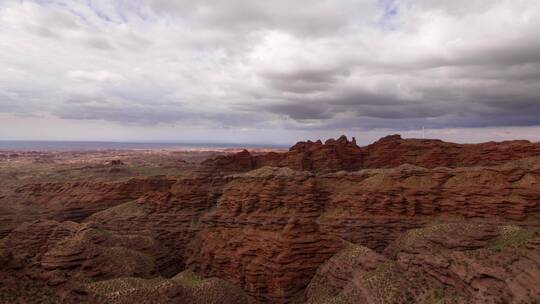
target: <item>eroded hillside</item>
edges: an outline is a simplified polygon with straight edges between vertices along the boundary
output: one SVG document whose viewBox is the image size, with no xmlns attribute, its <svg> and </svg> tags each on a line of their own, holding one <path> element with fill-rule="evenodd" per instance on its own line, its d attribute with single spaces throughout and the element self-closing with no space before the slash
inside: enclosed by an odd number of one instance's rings
<svg viewBox="0 0 540 304">
<path fill-rule="evenodd" d="M 136 178 L 90 179 L 84 181 L 22 182 L 6 189 L 0 200 L 0 259 L 4 267 L 0 274 L 0 301 L 43 301 L 129 303 L 435 303 L 532 303 L 540 298 L 539 248 L 538 231 L 540 224 L 540 144 L 523 141 L 462 145 L 433 140 L 412 140 L 390 135 L 364 148 L 344 137 L 326 142 L 300 142 L 286 152 L 252 153 L 245 151 L 187 165 L 177 160 L 171 161 L 189 169 L 173 174 L 140 176 Z M 20 285 L 7 278 L 18 278 Z"/>
</svg>

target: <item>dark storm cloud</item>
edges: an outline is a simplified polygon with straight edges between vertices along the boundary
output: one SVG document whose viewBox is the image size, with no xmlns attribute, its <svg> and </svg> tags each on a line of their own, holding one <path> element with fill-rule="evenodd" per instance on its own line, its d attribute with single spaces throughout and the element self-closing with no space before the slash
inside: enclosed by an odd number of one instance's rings
<svg viewBox="0 0 540 304">
<path fill-rule="evenodd" d="M 79 120 L 98 120 L 114 122 L 123 124 L 138 125 L 174 124 L 179 122 L 197 124 L 206 124 L 209 126 L 225 128 L 232 127 L 240 127 L 248 123 L 252 125 L 256 125 L 261 122 L 260 115 L 240 111 L 234 112 L 202 111 L 195 109 L 188 109 L 178 105 L 174 106 L 164 102 L 151 104 L 140 99 L 136 102 L 132 99 L 125 99 L 117 98 L 112 100 L 106 95 L 97 96 L 71 95 L 66 101 L 66 103 L 52 110 L 53 114 L 61 118 Z"/>
<path fill-rule="evenodd" d="M 469 58 L 474 58 L 468 61 L 464 60 L 465 63 L 473 64 L 481 64 L 505 68 L 511 66 L 540 63 L 540 37 L 532 33 L 530 34 L 532 35 L 516 40 L 507 41 L 505 45 L 498 45 L 482 50 L 482 52 L 471 52 Z"/>
<path fill-rule="evenodd" d="M 334 84 L 340 80 L 339 78 L 347 77 L 349 75 L 349 71 L 345 68 L 341 69 L 321 69 L 323 70 L 308 69 L 298 70 L 290 72 L 286 72 L 270 71 L 261 73 L 260 77 L 266 80 L 271 87 L 277 90 L 296 93 L 307 93 L 317 91 L 323 91 L 329 89 Z"/>
<path fill-rule="evenodd" d="M 320 70 L 307 69 L 303 70 L 299 70 L 288 73 L 272 72 L 267 72 L 260 75 L 271 80 L 276 80 L 294 82 L 299 81 L 322 84 L 327 83 L 332 83 L 336 82 L 338 77 L 348 76 L 349 72 L 346 70 L 338 70 L 334 69 L 328 70 Z"/>
<path fill-rule="evenodd" d="M 67 119 L 86 120 L 102 120 L 120 123 L 145 125 L 166 124 L 176 123 L 180 121 L 195 123 L 200 123 L 206 121 L 212 121 L 214 126 L 227 127 L 243 125 L 247 122 L 253 124 L 257 124 L 257 117 L 251 114 L 243 113 L 214 113 L 189 111 L 181 108 L 177 108 L 162 106 L 142 106 L 144 105 L 126 107 L 125 105 L 105 105 L 107 104 L 96 105 L 80 104 L 67 107 L 65 106 L 52 113 L 59 117 Z"/>
<path fill-rule="evenodd" d="M 328 119 L 333 117 L 335 113 L 327 106 L 323 106 L 314 104 L 301 103 L 297 104 L 289 102 L 285 104 L 273 104 L 264 106 L 263 110 L 264 110 L 281 115 L 284 115 L 296 120 L 309 120 Z"/>
<path fill-rule="evenodd" d="M 322 100 L 326 103 L 335 104 L 345 107 L 361 105 L 376 106 L 392 106 L 404 102 L 408 102 L 405 100 L 401 100 L 399 98 L 388 93 L 382 92 L 378 93 L 365 91 L 355 88 L 337 93 L 333 99 L 327 98 Z"/>
<path fill-rule="evenodd" d="M 10 1 L 0 3 L 0 44 L 0 94 L 0 113 L 23 113 L 42 112 L 73 120 L 100 120 L 133 125 L 183 124 L 200 126 L 273 129 L 277 127 L 298 129 L 377 128 L 413 129 L 421 127 L 442 128 L 540 125 L 540 3 L 526 0 L 386 1 L 367 0 L 271 1 L 150 0 L 94 2 L 82 1 Z"/>
<path fill-rule="evenodd" d="M 519 37 L 501 41 L 491 42 L 485 44 L 481 42 L 473 42 L 468 45 L 463 45 L 455 48 L 454 58 L 434 58 L 431 63 L 434 66 L 484 66 L 494 68 L 507 68 L 518 65 L 535 64 L 540 63 L 540 37 L 534 31 L 521 33 Z"/>
<path fill-rule="evenodd" d="M 444 115 L 449 112 L 451 106 L 440 102 L 424 102 L 417 100 L 402 100 L 391 95 L 386 95 L 358 91 L 345 94 L 337 94 L 334 99 L 327 96 L 320 98 L 314 98 L 308 101 L 301 98 L 291 99 L 284 103 L 265 106 L 265 110 L 281 115 L 285 115 L 293 119 L 302 120 L 329 119 L 337 116 L 340 114 L 347 114 L 359 117 L 366 117 L 386 119 L 429 118 L 438 117 Z M 354 126 L 360 127 L 361 123 Z"/>
<path fill-rule="evenodd" d="M 165 108 L 160 108 L 144 106 L 133 106 L 127 107 L 124 105 L 120 106 L 108 105 L 78 105 L 74 106 L 65 106 L 53 113 L 62 118 L 81 120 L 101 120 L 134 124 L 152 125 L 158 123 L 169 123 L 188 118 L 191 117 L 186 113 L 175 109 Z"/>
</svg>

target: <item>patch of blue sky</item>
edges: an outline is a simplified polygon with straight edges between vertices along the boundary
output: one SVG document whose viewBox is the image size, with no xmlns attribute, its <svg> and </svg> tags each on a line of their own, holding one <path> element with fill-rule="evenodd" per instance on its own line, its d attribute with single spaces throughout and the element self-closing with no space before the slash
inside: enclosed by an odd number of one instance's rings
<svg viewBox="0 0 540 304">
<path fill-rule="evenodd" d="M 396 18 L 399 13 L 398 0 L 377 0 L 377 5 L 380 7 L 381 11 L 380 17 L 377 21 L 377 26 L 384 30 L 392 31 L 397 30 Z"/>
</svg>

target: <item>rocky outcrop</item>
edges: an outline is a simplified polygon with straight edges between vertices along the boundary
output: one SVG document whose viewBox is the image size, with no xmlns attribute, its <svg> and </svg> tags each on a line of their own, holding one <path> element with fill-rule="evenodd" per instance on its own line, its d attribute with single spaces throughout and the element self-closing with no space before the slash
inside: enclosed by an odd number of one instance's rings
<svg viewBox="0 0 540 304">
<path fill-rule="evenodd" d="M 257 302 L 239 288 L 226 281 L 216 278 L 206 279 L 189 272 L 180 273 L 169 279 L 158 275 L 156 262 L 152 255 L 160 244 L 148 235 L 114 233 L 93 224 L 80 224 L 72 222 L 58 222 L 45 220 L 25 224 L 15 230 L 0 242 L 0 261 L 2 265 L 0 272 L 0 303 L 49 303 L 199 303 L 203 304 L 220 303 L 225 299 L 227 303 L 249 304 Z"/>
<path fill-rule="evenodd" d="M 193 270 L 206 276 L 218 276 L 240 285 L 248 293 L 267 303 L 285 303 L 295 297 L 303 290 L 318 267 L 322 263 L 340 248 L 340 241 L 305 227 L 305 223 L 299 222 L 287 225 L 297 227 L 288 227 L 282 232 L 274 232 L 246 229 L 210 229 L 201 231 L 193 245 L 194 249 L 188 253 L 188 266 Z"/>
<path fill-rule="evenodd" d="M 201 163 L 206 172 L 223 173 L 243 172 L 267 166 L 276 167 L 287 167 L 296 170 L 302 171 L 325 172 L 333 172 L 342 170 L 353 171 L 361 168 L 362 154 L 360 147 L 358 147 L 354 138 L 350 142 L 345 136 L 341 136 L 338 140 L 330 139 L 323 144 L 320 140 L 315 142 L 310 141 L 304 142 L 299 142 L 290 148 L 288 152 L 282 153 L 271 152 L 264 154 L 252 155 L 246 150 L 236 154 L 221 156 Z"/>
<path fill-rule="evenodd" d="M 167 250 L 153 252 L 160 274 L 170 276 L 180 271 L 186 266 L 206 276 L 216 276 L 230 281 L 244 288 L 250 295 L 280 303 L 299 294 L 319 265 L 340 248 L 342 242 L 320 231 L 315 221 L 321 212 L 326 199 L 316 186 L 310 174 L 290 170 L 286 168 L 278 169 L 269 168 L 247 173 L 243 176 L 219 178 L 183 178 L 176 181 L 167 192 L 150 194 L 138 200 L 126 203 L 92 215 L 86 221 L 99 223 L 103 227 L 122 233 L 149 233 Z"/>
<path fill-rule="evenodd" d="M 362 163 L 364 168 L 387 168 L 396 167 L 403 164 L 410 164 L 428 168 L 443 167 L 458 167 L 489 166 L 502 164 L 511 161 L 531 157 L 540 156 L 540 143 L 534 143 L 524 140 L 497 142 L 491 142 L 476 144 L 458 144 L 446 142 L 440 140 L 424 139 L 403 139 L 398 135 L 392 135 L 383 138 L 372 144 L 362 148 L 363 154 L 363 161 Z"/>
<path fill-rule="evenodd" d="M 325 172 L 332 172 L 344 170 L 349 171 L 354 171 L 361 168 L 362 156 L 361 150 L 357 145 L 354 137 L 350 142 L 344 135 L 336 140 L 330 139 L 323 144 L 319 141 L 315 142 L 300 142 L 291 147 L 277 166 L 284 167 L 288 167 L 293 169 L 302 171 Z M 260 166 L 276 165 L 269 161 L 267 161 L 265 157 L 261 157 Z"/>
<path fill-rule="evenodd" d="M 305 173 L 290 176 L 271 170 L 267 176 L 262 174 L 247 174 L 228 183 L 215 209 L 203 216 L 200 223 L 207 228 L 199 232 L 186 253 L 188 268 L 205 275 L 221 277 L 239 285 L 251 295 L 265 302 L 274 303 L 283 303 L 297 296 L 305 287 L 319 265 L 341 248 L 341 242 L 336 238 L 321 231 L 315 221 L 324 207 L 325 194 L 318 189 L 315 180 Z"/>
<path fill-rule="evenodd" d="M 182 178 L 169 185 L 166 192 L 150 192 L 138 200 L 128 202 L 92 215 L 87 221 L 98 223 L 104 227 L 122 233 L 149 233 L 162 245 L 164 250 L 154 252 L 160 273 L 165 276 L 172 276 L 185 268 L 183 256 L 186 246 L 202 228 L 199 224 L 199 217 L 214 207 L 225 183 L 225 179 L 215 179 L 200 177 Z"/>
<path fill-rule="evenodd" d="M 445 301 L 450 303 L 503 301 L 526 302 L 538 292 L 525 281 L 538 282 L 536 270 L 525 269 L 538 254 L 537 236 L 532 232 L 540 227 L 540 157 L 525 157 L 535 154 L 535 144 L 521 141 L 473 146 L 421 140 L 406 140 L 394 135 L 362 149 L 344 137 L 337 140 L 299 143 L 285 153 L 252 154 L 246 151 L 207 161 L 200 173 L 174 177 L 141 178 L 112 183 L 92 181 L 77 183 L 34 184 L 19 187 L 16 192 L 1 198 L 2 202 L 14 202 L 2 208 L 1 219 L 15 220 L 0 224 L 0 233 L 6 237 L 0 241 L 0 263 L 8 266 L 6 274 L 18 273 L 58 290 L 74 291 L 114 303 L 123 303 L 132 297 L 155 302 L 196 302 L 201 290 L 176 281 L 175 275 L 188 269 L 200 275 L 201 286 L 219 286 L 218 293 L 202 297 L 211 301 L 230 295 L 240 303 L 254 299 L 264 303 L 287 303 L 306 300 L 310 303 L 345 301 L 373 303 L 430 302 Z M 503 262 L 511 266 L 506 270 L 502 264 L 484 265 L 469 256 L 472 251 L 480 259 Z M 59 221 L 32 221 L 36 216 Z M 235 286 L 244 290 L 228 295 L 226 289 L 237 290 Z M 458 267 L 462 261 L 467 261 L 467 270 Z M 31 212 L 21 218 L 21 210 Z M 25 224 L 13 229 L 23 219 Z"/>
<path fill-rule="evenodd" d="M 539 226 L 535 216 L 540 215 L 540 192 L 536 186 L 540 184 L 540 159 L 531 159 L 488 168 L 458 169 L 440 168 L 432 169 L 410 166 L 402 166 L 390 169 L 365 170 L 349 173 L 338 173 L 318 175 L 281 168 L 263 168 L 235 176 L 225 187 L 215 209 L 201 217 L 201 225 L 208 228 L 201 230 L 187 255 L 188 266 L 202 273 L 223 277 L 236 282 L 253 295 L 262 294 L 265 300 L 279 302 L 279 299 L 291 299 L 295 293 L 294 275 L 308 276 L 313 267 L 305 271 L 300 267 L 294 267 L 286 263 L 277 265 L 273 259 L 280 251 L 290 261 L 297 261 L 293 257 L 285 255 L 293 248 L 300 251 L 294 255 L 309 257 L 302 260 L 306 266 L 311 262 L 319 263 L 341 247 L 327 244 L 323 239 L 342 239 L 369 247 L 380 252 L 401 234 L 410 229 L 421 227 L 434 220 L 442 220 L 448 222 L 470 219 L 494 223 L 509 223 L 516 222 L 524 225 Z M 287 286 L 292 289 L 271 288 L 267 286 L 278 286 L 270 273 L 289 280 Z M 299 222 L 293 238 L 283 230 L 291 220 Z M 319 260 L 314 252 L 325 252 Z M 310 247 L 302 247 L 297 243 L 307 243 Z M 299 283 L 296 291 L 303 289 Z M 271 267 L 272 271 L 263 271 Z"/>
<path fill-rule="evenodd" d="M 121 278 L 88 284 L 89 292 L 110 304 L 153 303 L 161 303 L 182 304 L 186 303 L 201 304 L 218 304 L 222 303 L 237 304 L 256 304 L 257 301 L 245 294 L 243 290 L 223 280 L 216 278 L 205 279 L 191 272 L 187 271 L 178 274 L 169 279 L 159 278 L 149 279 L 145 279 L 134 277 Z"/>
<path fill-rule="evenodd" d="M 166 191 L 174 181 L 164 178 L 148 178 L 146 179 L 131 179 L 127 181 L 113 183 L 88 181 L 84 182 L 80 182 L 33 184 L 22 186 L 15 190 L 16 200 L 20 202 L 24 205 L 30 205 L 36 208 L 45 208 L 47 211 L 56 209 L 64 211 L 57 214 L 57 220 L 80 220 L 97 211 L 103 210 L 128 201 L 136 199 L 150 192 L 162 191 Z"/>
<path fill-rule="evenodd" d="M 385 250 L 385 255 L 379 254 L 364 247 L 351 244 L 320 267 L 306 291 L 306 303 L 313 303 L 413 303 L 531 303 L 540 298 L 540 288 L 539 253 L 540 240 L 536 231 L 523 229 L 516 226 L 500 226 L 462 222 L 450 224 L 434 224 L 425 228 L 408 231 Z"/>
<path fill-rule="evenodd" d="M 495 222 L 517 223 L 531 227 L 539 224 L 533 217 L 540 214 L 539 205 L 540 159 L 528 159 L 488 168 L 427 169 L 408 165 L 390 169 L 369 169 L 346 173 L 317 174 L 289 169 L 267 167 L 227 177 L 203 177 L 181 178 L 169 182 L 163 191 L 150 191 L 137 200 L 127 202 L 97 213 L 86 219 L 87 225 L 93 223 L 118 235 L 136 235 L 154 240 L 156 245 L 136 250 L 151 257 L 155 264 L 154 275 L 171 276 L 187 267 L 206 276 L 216 276 L 232 282 L 263 302 L 280 303 L 289 301 L 300 295 L 317 269 L 322 264 L 342 247 L 341 239 L 363 245 L 380 252 L 408 229 L 421 227 L 434 220 L 456 221 L 464 218 Z M 95 270 L 101 248 L 84 245 L 89 251 L 83 250 L 78 241 L 69 240 L 80 230 L 79 224 L 67 222 L 61 225 L 35 224 L 12 232 L 8 238 L 10 247 L 16 252 L 24 249 L 28 256 L 40 256 L 38 267 L 48 273 L 55 273 L 64 268 L 80 269 L 79 260 L 88 260 L 84 266 Z M 97 272 L 102 273 L 131 274 L 115 267 Z M 97 275 L 82 271 L 80 277 L 107 278 L 105 274 Z M 72 280 L 55 275 L 45 280 Z M 136 244 L 126 244 L 125 248 L 138 248 Z M 129 250 L 121 254 L 133 258 Z M 61 250 L 54 249 L 61 242 Z"/>
<path fill-rule="evenodd" d="M 318 268 L 317 272 L 313 277 L 306 291 L 306 303 L 330 303 L 338 299 L 345 300 L 356 301 L 356 303 L 367 303 L 367 296 L 363 294 L 363 289 L 359 292 L 355 289 L 361 289 L 363 285 L 357 286 L 354 282 L 363 280 L 359 274 L 374 272 L 381 264 L 388 263 L 388 259 L 376 252 L 365 247 L 349 243 L 343 249 Z"/>
<path fill-rule="evenodd" d="M 354 171 L 364 168 L 391 168 L 406 164 L 416 165 L 428 168 L 443 167 L 453 168 L 458 167 L 489 166 L 502 164 L 506 162 L 531 157 L 540 156 L 540 143 L 532 143 L 524 140 L 475 144 L 459 144 L 427 139 L 402 139 L 400 135 L 391 135 L 365 147 L 358 147 L 354 138 L 350 141 L 343 135 L 338 140 L 330 139 L 323 144 L 320 140 L 315 142 L 299 142 L 284 153 L 269 152 L 271 153 L 252 155 L 246 150 L 236 154 L 222 156 L 203 162 L 204 171 L 221 174 L 225 173 L 242 172 L 266 166 L 281 167 L 286 167 L 296 170 L 318 172 Z"/>
<path fill-rule="evenodd" d="M 125 165 L 123 161 L 119 159 L 114 159 L 109 162 L 109 165 L 113 167 L 117 166 L 121 166 Z"/>
<path fill-rule="evenodd" d="M 257 168 L 256 159 L 248 150 L 244 150 L 235 154 L 221 155 L 213 159 L 209 159 L 202 162 L 203 167 L 203 171 L 207 171 L 211 173 L 218 172 L 222 173 L 242 172 L 251 170 Z"/>
<path fill-rule="evenodd" d="M 24 223 L 0 241 L 0 257 L 4 260 L 3 276 L 7 273 L 16 276 L 24 276 L 45 283 L 63 294 L 79 290 L 83 283 L 118 277 L 131 276 L 152 277 L 157 275 L 155 259 L 148 253 L 160 246 L 153 238 L 147 235 L 129 234 L 121 235 L 105 230 L 93 224 L 80 224 L 73 222 L 59 222 L 46 220 Z"/>
<path fill-rule="evenodd" d="M 462 219 L 477 219 L 492 223 L 503 222 L 519 222 L 523 224 L 540 225 L 537 219 L 540 214 L 540 158 L 511 162 L 503 166 L 452 169 L 444 168 L 427 169 L 413 166 L 401 166 L 397 168 L 387 169 L 362 170 L 357 172 L 330 174 L 318 177 L 320 188 L 328 194 L 328 198 L 325 211 L 318 220 L 322 230 L 339 236 L 345 239 L 380 251 L 401 233 L 409 229 L 420 227 L 437 218 L 445 218 L 446 222 Z"/>
<path fill-rule="evenodd" d="M 10 194 L 0 198 L 0 203 L 6 207 L 0 207 L 0 237 L 5 236 L 12 230 L 22 223 L 42 219 L 47 219 L 59 221 L 71 221 L 80 222 L 92 214 L 118 205 L 127 202 L 135 200 L 149 194 L 157 192 L 166 192 L 176 180 L 158 177 L 145 179 L 139 178 L 116 182 L 104 182 L 92 181 L 78 182 L 29 184 L 18 187 Z"/>
<path fill-rule="evenodd" d="M 87 220 L 98 222 L 106 228 L 122 232 L 149 232 L 167 249 L 162 252 L 154 252 L 161 274 L 170 276 L 186 267 L 206 276 L 216 276 L 233 282 L 261 301 L 276 303 L 290 301 L 300 294 L 317 268 L 342 247 L 341 239 L 368 247 L 379 253 L 407 230 L 421 227 L 435 220 L 449 223 L 466 219 L 492 223 L 513 223 L 533 227 L 540 225 L 536 219 L 540 211 L 540 158 L 512 162 L 501 166 L 468 168 L 439 168 L 429 169 L 407 165 L 389 169 L 366 169 L 355 172 L 320 174 L 286 168 L 267 167 L 225 177 L 203 177 L 178 179 L 166 193 L 152 193 L 141 199 L 121 205 L 93 215 Z"/>
<path fill-rule="evenodd" d="M 540 237 L 535 229 L 524 229 L 514 225 L 495 226 L 483 224 L 479 225 L 472 223 L 436 225 L 408 232 L 385 250 L 386 254 L 395 258 L 402 269 L 411 272 L 421 272 L 432 279 L 453 287 L 469 298 L 474 303 L 529 303 L 540 298 Z"/>
</svg>

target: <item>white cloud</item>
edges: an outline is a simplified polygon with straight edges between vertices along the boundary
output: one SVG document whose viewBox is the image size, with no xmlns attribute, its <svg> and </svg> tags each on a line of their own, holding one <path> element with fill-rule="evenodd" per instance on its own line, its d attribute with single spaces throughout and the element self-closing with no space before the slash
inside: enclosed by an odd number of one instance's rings
<svg viewBox="0 0 540 304">
<path fill-rule="evenodd" d="M 46 113 L 50 117 L 75 121 L 106 121 L 120 129 L 140 125 L 146 127 L 171 124 L 183 128 L 198 128 L 210 134 L 218 128 L 251 128 L 262 134 L 277 129 L 299 132 L 332 132 L 361 129 L 413 129 L 423 125 L 433 128 L 520 126 L 540 125 L 540 35 L 540 2 L 524 0 L 473 0 L 461 1 L 393 0 L 275 1 L 192 1 L 154 0 L 119 1 L 8 0 L 0 2 L 0 112 L 17 117 Z"/>
<path fill-rule="evenodd" d="M 84 81 L 107 82 L 118 82 L 126 79 L 122 75 L 111 72 L 106 70 L 96 71 L 88 71 L 74 70 L 67 73 L 68 77 L 75 80 Z"/>
</svg>

